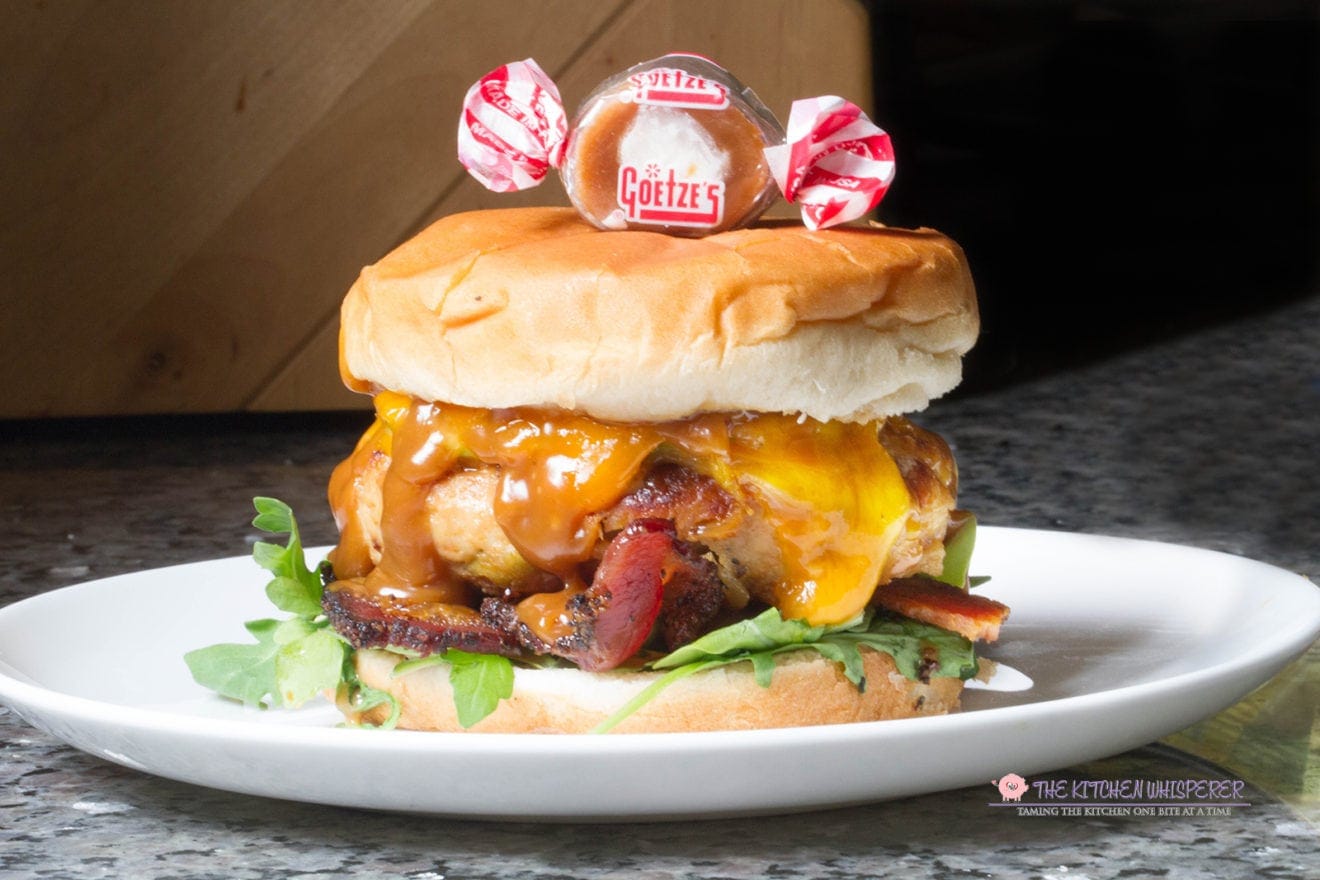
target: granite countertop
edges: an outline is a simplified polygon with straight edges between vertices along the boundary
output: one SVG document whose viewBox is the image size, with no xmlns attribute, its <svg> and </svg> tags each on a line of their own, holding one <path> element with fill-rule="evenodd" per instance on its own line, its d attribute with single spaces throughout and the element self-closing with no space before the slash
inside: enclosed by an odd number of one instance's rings
<svg viewBox="0 0 1320 880">
<path fill-rule="evenodd" d="M 298 878 L 342 876 L 445 878 L 855 877 L 899 873 L 909 877 L 1099 878 L 1104 877 L 1311 877 L 1320 875 L 1320 761 L 1311 743 L 1319 740 L 1320 648 L 1308 654 L 1242 703 L 1160 743 L 1049 774 L 1064 779 L 1245 779 L 1244 806 L 1216 815 L 1032 815 L 988 808 L 994 794 L 989 785 L 852 808 L 769 818 L 603 826 L 477 823 L 281 802 L 204 789 L 135 772 L 73 750 L 0 707 L 0 876 Z M 1228 551 L 1320 578 L 1320 486 L 1314 461 L 1320 445 L 1320 296 L 1259 316 L 1211 328 L 1020 384 L 937 401 L 919 420 L 955 445 L 963 481 L 961 502 L 989 524 L 1135 536 Z M 253 494 L 278 494 L 301 512 L 308 544 L 330 543 L 334 532 L 323 502 L 325 478 L 364 424 L 359 418 L 309 416 L 268 419 L 150 420 L 5 425 L 0 435 L 0 496 L 6 572 L 0 583 L 0 604 L 80 581 L 175 563 L 235 555 L 255 537 L 247 526 Z"/>
</svg>

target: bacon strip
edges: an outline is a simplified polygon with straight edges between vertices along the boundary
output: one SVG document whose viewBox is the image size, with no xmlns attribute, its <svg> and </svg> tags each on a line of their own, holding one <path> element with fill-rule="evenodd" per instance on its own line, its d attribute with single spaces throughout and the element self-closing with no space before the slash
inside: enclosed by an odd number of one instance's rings
<svg viewBox="0 0 1320 880">
<path fill-rule="evenodd" d="M 527 652 L 565 657 L 589 672 L 615 668 L 639 651 L 657 623 L 671 649 L 706 632 L 722 605 L 724 591 L 713 563 L 701 556 L 697 547 L 678 540 L 671 521 L 645 518 L 628 524 L 608 545 L 588 589 L 563 603 L 571 634 L 546 642 L 519 619 L 516 606 L 506 598 L 486 598 L 479 610 L 437 602 L 407 601 L 376 594 L 356 578 L 330 583 L 321 602 L 334 627 L 356 648 L 399 646 L 427 655 L 449 648 L 514 656 Z"/>
<path fill-rule="evenodd" d="M 872 600 L 872 604 L 911 618 L 958 633 L 971 640 L 993 642 L 998 638 L 1000 626 L 1009 614 L 1008 606 L 988 598 L 973 594 L 932 578 L 913 577 L 895 580 L 878 588 Z"/>
<path fill-rule="evenodd" d="M 489 624 L 475 610 L 465 606 L 434 602 L 407 603 L 381 596 L 365 587 L 360 579 L 333 581 L 323 593 L 322 606 L 334 628 L 356 648 L 402 647 L 427 655 L 452 648 L 478 653 L 492 653 L 515 656 L 522 652 L 517 636 Z"/>
<path fill-rule="evenodd" d="M 671 650 L 694 640 L 710 630 L 725 601 L 725 588 L 720 579 L 717 564 L 701 554 L 699 545 L 676 540 L 671 542 L 671 549 L 665 560 L 662 575 L 664 594 L 660 619 L 662 635 L 667 646 Z"/>
<path fill-rule="evenodd" d="M 613 669 L 638 652 L 657 623 L 670 647 L 685 643 L 706 631 L 722 605 L 723 591 L 714 564 L 700 556 L 693 546 L 677 540 L 673 524 L 665 519 L 635 520 L 612 539 L 606 549 L 588 590 L 564 603 L 571 634 L 547 641 L 520 620 L 515 606 L 503 599 L 487 598 L 482 605 L 482 617 L 496 627 L 515 633 L 525 648 L 534 653 L 551 654 L 569 659 L 588 672 Z"/>
<path fill-rule="evenodd" d="M 582 604 L 591 612 L 573 623 L 584 649 L 566 655 L 584 669 L 593 671 L 614 668 L 639 651 L 658 619 L 666 643 L 672 648 L 690 641 L 705 632 L 723 604 L 723 590 L 715 565 L 700 555 L 695 546 L 677 539 L 674 525 L 670 520 L 642 519 L 632 522 L 609 542 Z"/>
<path fill-rule="evenodd" d="M 677 535 L 686 539 L 715 524 L 725 521 L 736 513 L 738 502 L 712 478 L 673 463 L 662 463 L 652 468 L 640 485 L 604 514 L 601 525 L 608 531 L 620 530 L 637 519 L 664 519 L 672 522 Z"/>
<path fill-rule="evenodd" d="M 575 618 L 573 624 L 580 648 L 568 654 L 568 658 L 587 671 L 599 671 L 614 668 L 641 649 L 661 611 L 664 595 L 663 564 L 673 545 L 672 524 L 659 520 L 638 520 L 627 527 L 607 546 L 592 582 L 577 609 L 586 612 Z"/>
</svg>

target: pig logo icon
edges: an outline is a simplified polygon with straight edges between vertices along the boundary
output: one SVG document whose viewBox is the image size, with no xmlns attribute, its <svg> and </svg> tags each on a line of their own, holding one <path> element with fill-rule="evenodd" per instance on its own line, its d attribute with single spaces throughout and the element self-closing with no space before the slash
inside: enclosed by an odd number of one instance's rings
<svg viewBox="0 0 1320 880">
<path fill-rule="evenodd" d="M 998 780 L 992 780 L 991 784 L 997 787 L 1003 801 L 1019 801 L 1028 789 L 1027 781 L 1022 777 L 1016 774 L 1009 774 Z"/>
</svg>

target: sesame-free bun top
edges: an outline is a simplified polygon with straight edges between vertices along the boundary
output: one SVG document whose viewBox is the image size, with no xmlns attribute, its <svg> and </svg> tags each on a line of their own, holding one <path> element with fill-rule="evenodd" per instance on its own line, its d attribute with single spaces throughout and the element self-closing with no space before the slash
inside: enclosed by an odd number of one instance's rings
<svg viewBox="0 0 1320 880">
<path fill-rule="evenodd" d="M 768 224 L 698 238 L 679 238 L 646 231 L 598 231 L 570 208 L 521 208 L 461 213 L 442 218 L 362 273 L 343 301 L 339 359 L 346 384 L 360 391 L 391 390 L 424 400 L 478 407 L 556 406 L 610 421 L 661 421 L 707 412 L 750 411 L 802 414 L 820 420 L 860 421 L 919 409 L 959 383 L 962 356 L 974 342 L 979 326 L 973 283 L 961 248 L 937 231 L 849 226 L 812 232 L 797 224 Z"/>
</svg>

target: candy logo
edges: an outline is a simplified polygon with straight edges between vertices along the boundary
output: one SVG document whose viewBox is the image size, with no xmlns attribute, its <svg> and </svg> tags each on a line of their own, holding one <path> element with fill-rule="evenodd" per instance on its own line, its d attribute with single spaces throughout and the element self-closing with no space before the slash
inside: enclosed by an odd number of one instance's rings
<svg viewBox="0 0 1320 880">
<path fill-rule="evenodd" d="M 696 109 L 723 109 L 729 105 L 728 89 L 721 84 L 675 68 L 661 67 L 635 74 L 629 78 L 633 88 L 632 95 L 634 101 L 639 103 Z"/>
<path fill-rule="evenodd" d="M 1003 801 L 1019 801 L 1028 789 L 1027 781 L 1022 777 L 1016 774 L 1009 774 L 998 780 L 994 780 L 990 783 L 996 786 Z"/>
<path fill-rule="evenodd" d="M 721 222 L 724 204 L 724 181 L 699 179 L 679 180 L 673 168 L 662 169 L 653 163 L 640 170 L 635 165 L 622 165 L 619 171 L 617 191 L 617 202 L 623 209 L 628 222 L 633 223 L 691 227 L 715 227 Z"/>
</svg>

